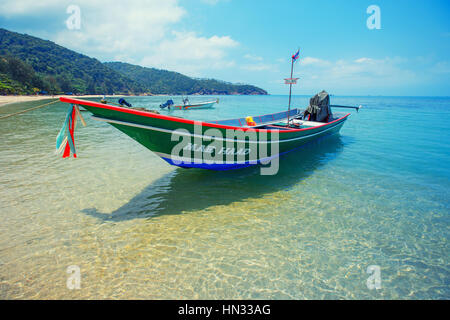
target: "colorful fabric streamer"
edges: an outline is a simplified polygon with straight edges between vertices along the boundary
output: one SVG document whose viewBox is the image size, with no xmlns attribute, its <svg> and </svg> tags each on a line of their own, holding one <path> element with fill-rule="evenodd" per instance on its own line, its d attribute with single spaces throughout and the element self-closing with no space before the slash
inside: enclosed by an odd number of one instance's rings
<svg viewBox="0 0 450 320">
<path fill-rule="evenodd" d="M 77 106 L 75 105 L 71 105 L 68 110 L 64 123 L 56 139 L 56 146 L 57 154 L 64 150 L 63 154 L 63 158 L 70 157 L 71 152 L 74 158 L 78 157 L 75 148 L 74 131 L 76 126 L 77 118 L 78 116 L 84 126 L 87 126 Z"/>
</svg>

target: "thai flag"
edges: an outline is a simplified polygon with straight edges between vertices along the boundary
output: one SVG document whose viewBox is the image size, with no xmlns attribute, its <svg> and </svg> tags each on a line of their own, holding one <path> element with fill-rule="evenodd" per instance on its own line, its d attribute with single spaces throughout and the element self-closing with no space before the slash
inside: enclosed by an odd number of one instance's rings
<svg viewBox="0 0 450 320">
<path fill-rule="evenodd" d="M 298 51 L 292 56 L 292 60 L 295 62 L 299 57 L 299 48 Z"/>
</svg>

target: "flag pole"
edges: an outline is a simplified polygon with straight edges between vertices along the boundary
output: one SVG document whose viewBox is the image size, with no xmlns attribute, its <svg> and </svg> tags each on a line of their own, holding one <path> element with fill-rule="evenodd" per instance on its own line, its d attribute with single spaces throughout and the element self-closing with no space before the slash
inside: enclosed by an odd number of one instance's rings
<svg viewBox="0 0 450 320">
<path fill-rule="evenodd" d="M 292 83 L 292 80 L 291 80 L 290 84 L 289 99 L 288 111 L 287 120 L 287 126 L 289 127 L 290 110 L 291 102 Z M 292 78 L 293 74 L 293 68 L 294 60 L 295 59 L 291 58 L 291 74 L 290 78 L 292 79 Z"/>
</svg>

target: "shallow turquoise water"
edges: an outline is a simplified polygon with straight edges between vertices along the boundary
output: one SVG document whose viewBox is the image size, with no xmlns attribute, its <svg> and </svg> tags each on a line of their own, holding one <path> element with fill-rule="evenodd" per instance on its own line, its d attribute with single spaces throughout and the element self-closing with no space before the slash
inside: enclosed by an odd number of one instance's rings
<svg viewBox="0 0 450 320">
<path fill-rule="evenodd" d="M 360 112 L 352 114 L 339 135 L 285 156 L 280 161 L 280 170 L 276 176 L 261 176 L 257 167 L 225 172 L 178 169 L 170 166 L 146 149 L 108 125 L 87 119 L 87 128 L 78 127 L 76 134 L 79 159 L 62 159 L 54 155 L 55 137 L 64 119 L 67 105 L 59 104 L 0 121 L 0 298 L 179 298 L 338 299 L 347 298 L 370 299 L 450 299 L 449 237 L 450 187 L 450 98 L 360 97 L 331 97 L 334 104 L 364 105 Z M 202 120 L 230 118 L 280 111 L 287 102 L 286 96 L 224 96 L 214 110 L 173 111 L 173 115 Z M 66 267 L 77 264 L 81 270 L 81 290 L 68 290 Z M 370 290 L 366 285 L 369 265 L 378 265 L 381 271 L 381 290 Z M 156 109 L 165 97 L 129 97 L 132 104 Z M 45 103 L 35 102 L 0 107 L 1 115 Z M 294 106 L 306 106 L 309 97 L 295 97 Z M 191 101 L 209 99 L 194 96 Z"/>
</svg>

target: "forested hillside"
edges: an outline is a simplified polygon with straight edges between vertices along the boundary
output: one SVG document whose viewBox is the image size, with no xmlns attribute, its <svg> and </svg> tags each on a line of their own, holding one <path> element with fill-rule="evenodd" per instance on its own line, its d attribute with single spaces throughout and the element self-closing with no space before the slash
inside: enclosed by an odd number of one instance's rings
<svg viewBox="0 0 450 320">
<path fill-rule="evenodd" d="M 8 31 L 4 29 L 0 29 L 0 55 L 7 56 L 12 56 L 19 59 L 26 64 L 30 66 L 42 80 L 42 85 L 38 88 L 52 93 L 63 92 L 98 94 L 127 93 L 140 93 L 145 92 L 145 88 L 115 71 L 107 67 L 97 60 L 75 52 L 49 41 L 30 36 Z"/>
<path fill-rule="evenodd" d="M 147 94 L 267 94 L 265 90 L 249 85 L 233 84 L 213 79 L 207 80 L 200 80 L 191 78 L 176 72 L 143 67 L 119 62 L 102 63 L 96 59 L 80 54 L 49 41 L 26 35 L 13 32 L 0 28 L 0 94 L 30 94 L 41 91 L 45 91 L 51 94 L 71 93 L 78 94 L 128 94 L 132 95 Z"/>
<path fill-rule="evenodd" d="M 142 84 L 152 92 L 164 94 L 182 94 L 186 95 L 199 94 L 239 94 L 248 95 L 253 94 L 264 95 L 268 93 L 264 90 L 251 85 L 237 84 L 232 84 L 227 82 L 211 79 L 194 79 L 179 73 L 165 70 L 161 70 L 153 68 L 148 68 L 121 62 L 107 62 L 105 65 Z"/>
</svg>

